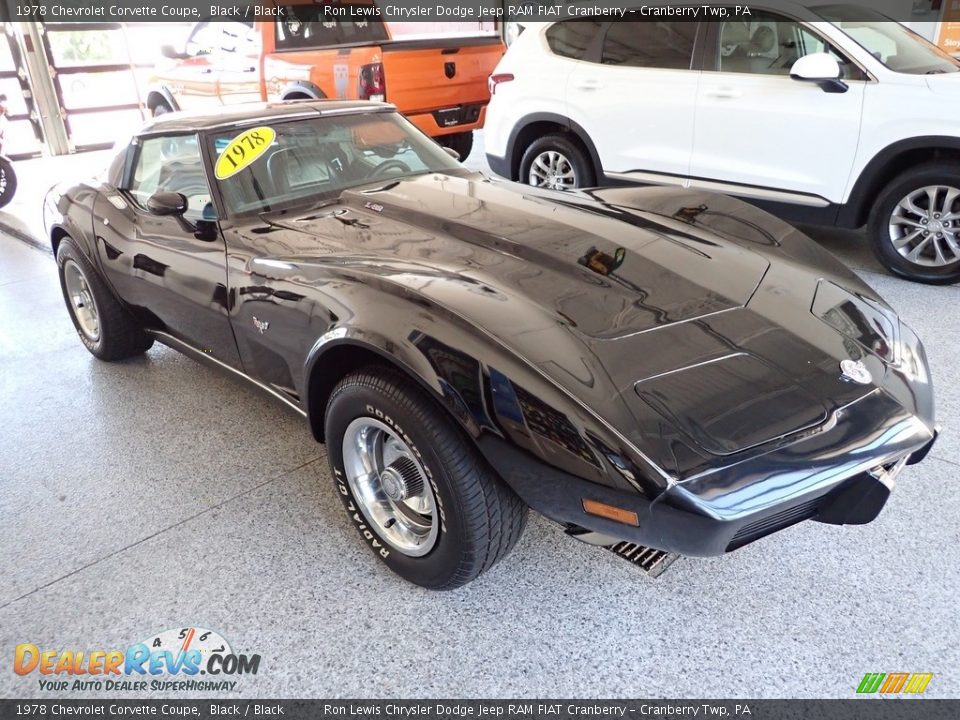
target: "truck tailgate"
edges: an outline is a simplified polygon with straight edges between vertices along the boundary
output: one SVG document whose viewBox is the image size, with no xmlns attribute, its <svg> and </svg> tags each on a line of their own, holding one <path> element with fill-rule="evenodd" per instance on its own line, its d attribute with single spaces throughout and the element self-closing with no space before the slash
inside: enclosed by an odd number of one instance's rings
<svg viewBox="0 0 960 720">
<path fill-rule="evenodd" d="M 475 103 L 486 104 L 489 100 L 487 80 L 503 54 L 504 46 L 498 37 L 455 37 L 451 38 L 395 41 L 382 44 L 384 72 L 386 84 L 386 100 L 395 104 L 402 113 L 409 114 L 431 112 Z"/>
</svg>

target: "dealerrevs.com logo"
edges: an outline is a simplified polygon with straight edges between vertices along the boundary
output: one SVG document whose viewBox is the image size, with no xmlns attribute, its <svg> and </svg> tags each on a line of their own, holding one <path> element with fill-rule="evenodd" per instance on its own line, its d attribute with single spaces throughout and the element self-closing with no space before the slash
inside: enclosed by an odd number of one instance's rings
<svg viewBox="0 0 960 720">
<path fill-rule="evenodd" d="M 168 629 L 124 649 L 50 649 L 26 642 L 15 647 L 13 670 L 19 676 L 37 675 L 40 691 L 150 691 L 183 692 L 233 691 L 238 683 L 231 678 L 242 675 L 255 675 L 259 671 L 261 655 L 236 653 L 227 640 L 217 632 L 197 627 Z"/>
</svg>

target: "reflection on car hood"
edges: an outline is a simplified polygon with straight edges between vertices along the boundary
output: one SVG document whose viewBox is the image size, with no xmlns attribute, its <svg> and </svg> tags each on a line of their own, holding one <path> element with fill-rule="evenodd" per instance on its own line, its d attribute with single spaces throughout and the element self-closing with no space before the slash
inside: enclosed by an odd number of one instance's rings
<svg viewBox="0 0 960 720">
<path fill-rule="evenodd" d="M 298 266 L 332 263 L 406 287 L 493 336 L 596 411 L 678 477 L 708 467 L 712 461 L 809 428 L 826 420 L 833 412 L 875 390 L 875 385 L 854 385 L 841 379 L 838 363 L 860 347 L 810 311 L 818 281 L 823 277 L 878 303 L 883 302 L 828 253 L 788 225 L 751 206 L 724 196 L 664 189 L 614 189 L 566 194 L 543 192 L 481 178 L 428 175 L 344 192 L 338 204 L 307 215 L 277 219 L 286 245 Z M 864 357 L 879 385 L 886 371 L 879 357 Z"/>
</svg>

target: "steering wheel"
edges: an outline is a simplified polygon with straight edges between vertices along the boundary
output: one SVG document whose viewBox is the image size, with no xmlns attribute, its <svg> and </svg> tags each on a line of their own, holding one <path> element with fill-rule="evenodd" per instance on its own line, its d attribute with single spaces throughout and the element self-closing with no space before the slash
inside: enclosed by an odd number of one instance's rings
<svg viewBox="0 0 960 720">
<path fill-rule="evenodd" d="M 411 171 L 410 167 L 400 160 L 393 159 L 389 159 L 378 165 L 371 171 L 371 177 L 379 177 L 386 173 L 388 170 L 398 169 L 406 173 L 412 172 Z"/>
</svg>

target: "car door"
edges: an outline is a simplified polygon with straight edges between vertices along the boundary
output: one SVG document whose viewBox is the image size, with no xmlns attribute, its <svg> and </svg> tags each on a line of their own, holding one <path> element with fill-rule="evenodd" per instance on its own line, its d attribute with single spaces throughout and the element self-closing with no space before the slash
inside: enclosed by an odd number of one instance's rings
<svg viewBox="0 0 960 720">
<path fill-rule="evenodd" d="M 196 133 L 137 138 L 132 146 L 125 176 L 116 192 L 108 191 L 97 198 L 94 212 L 98 254 L 106 276 L 122 299 L 138 313 L 150 327 L 164 331 L 222 362 L 239 368 L 239 357 L 229 321 L 225 245 L 216 223 L 216 215 Z M 180 193 L 187 198 L 187 211 L 182 215 L 157 215 L 146 209 L 149 198 L 159 192 Z"/>
<path fill-rule="evenodd" d="M 213 55 L 213 62 L 216 68 L 220 100 L 224 105 L 261 100 L 261 91 L 259 67 L 261 54 L 260 33 L 251 20 L 250 22 L 226 22 L 222 24 L 219 50 Z"/>
<path fill-rule="evenodd" d="M 697 118 L 691 167 L 692 183 L 712 187 L 703 180 L 751 186 L 747 188 L 715 187 L 720 190 L 753 197 L 821 205 L 842 200 L 859 140 L 867 73 L 834 49 L 813 26 L 778 13 L 755 10 L 750 20 L 712 23 L 697 101 Z M 791 79 L 790 70 L 794 62 L 805 54 L 831 52 L 842 66 L 846 91 L 828 93 L 816 83 Z M 783 197 L 769 191 L 785 191 L 791 195 Z"/>
<path fill-rule="evenodd" d="M 694 114 L 700 73 L 696 57 L 697 39 L 702 24 L 694 22 L 613 22 L 604 26 L 602 41 L 572 72 L 567 89 L 567 101 L 572 119 L 586 129 L 598 152 L 605 173 L 614 176 L 623 175 L 641 179 L 643 174 L 654 173 L 685 178 L 688 172 L 694 132 Z"/>
<path fill-rule="evenodd" d="M 207 20 L 196 23 L 185 44 L 184 56 L 172 66 L 162 73 L 162 82 L 170 91 L 181 110 L 189 110 L 206 108 L 220 104 L 219 87 L 218 49 L 223 43 L 221 23 Z"/>
</svg>

